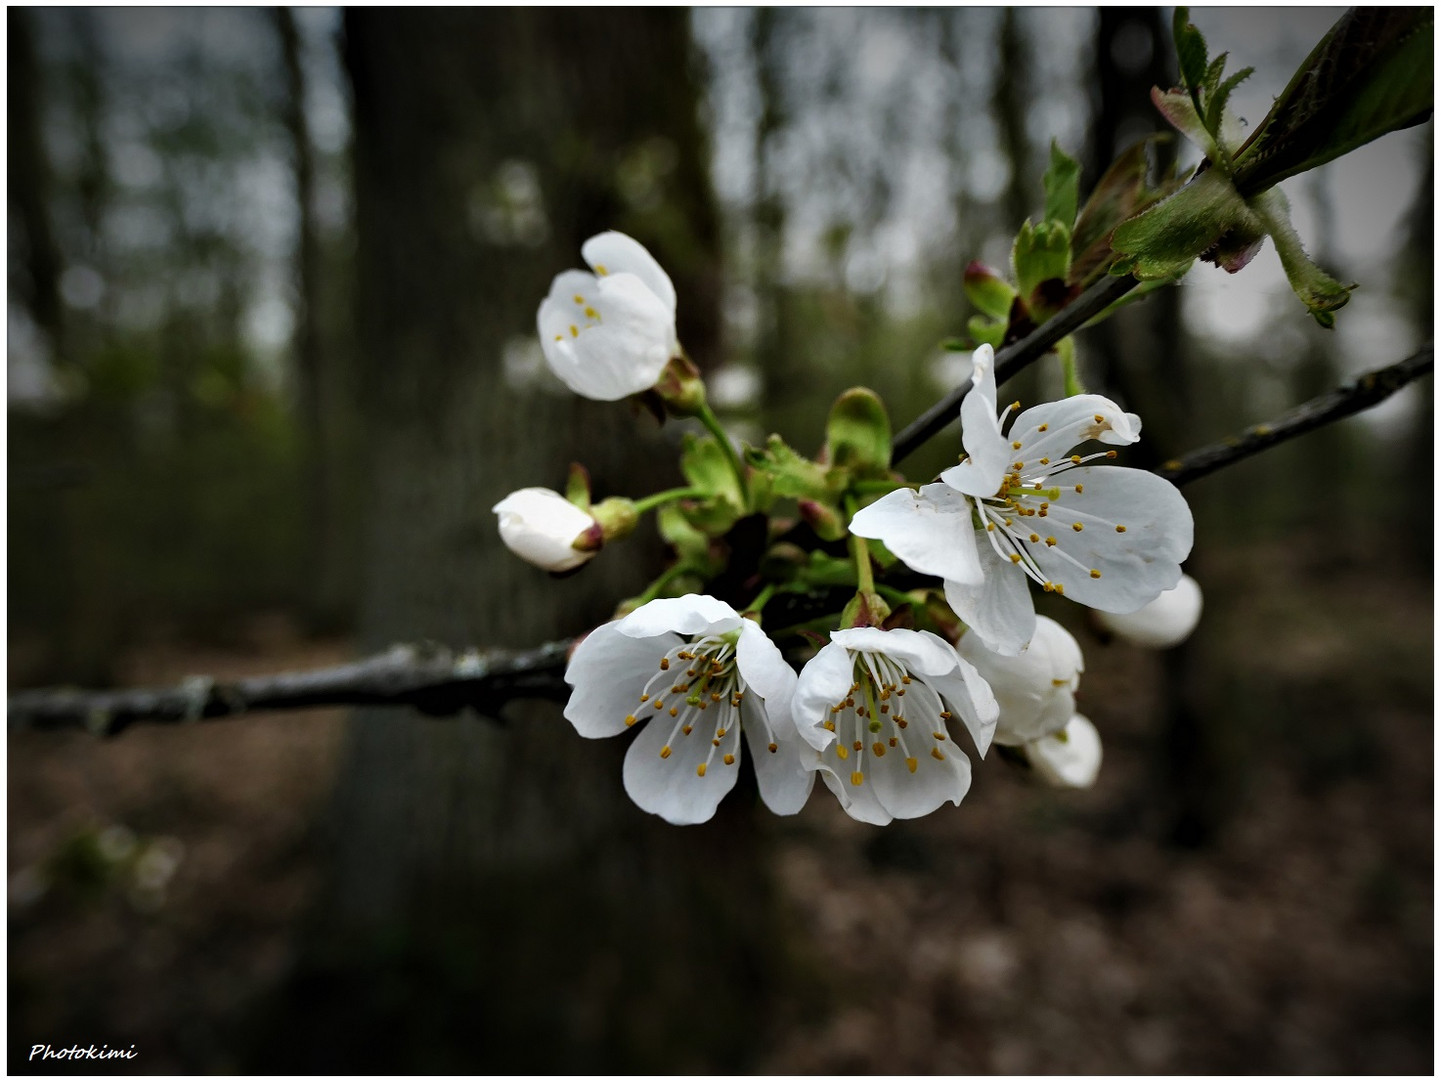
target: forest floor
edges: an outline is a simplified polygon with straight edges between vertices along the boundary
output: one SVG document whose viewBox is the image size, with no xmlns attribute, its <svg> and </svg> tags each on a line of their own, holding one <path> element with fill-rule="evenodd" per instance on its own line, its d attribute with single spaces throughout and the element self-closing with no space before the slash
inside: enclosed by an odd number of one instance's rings
<svg viewBox="0 0 1441 1080">
<path fill-rule="evenodd" d="M 1082 708 L 1102 730 L 1106 759 L 1098 786 L 1087 792 L 1053 792 L 988 759 L 963 806 L 879 831 L 848 820 L 822 788 L 798 818 L 777 823 L 774 870 L 811 954 L 835 991 L 823 1009 L 789 1001 L 776 1019 L 781 1035 L 756 1063 L 756 1071 L 788 1073 L 1129 1073 L 1134 1072 L 1429 1073 L 1433 1067 L 1433 776 L 1431 579 L 1330 556 L 1279 546 L 1207 563 L 1208 614 L 1185 662 L 1087 638 Z M 9 1072 L 25 1072 L 33 1044 L 136 1047 L 113 1072 L 225 1072 L 243 1068 L 236 1021 L 284 978 L 318 881 L 316 828 L 343 750 L 343 712 L 265 715 L 183 729 L 136 727 L 115 740 L 21 733 L 9 736 Z M 260 621 L 244 648 L 141 645 L 125 660 L 125 682 L 151 685 L 201 670 L 221 677 L 334 663 L 348 655 L 345 642 L 306 642 L 278 618 Z M 1166 677 L 1186 679 L 1198 726 L 1168 758 L 1162 734 Z"/>
</svg>

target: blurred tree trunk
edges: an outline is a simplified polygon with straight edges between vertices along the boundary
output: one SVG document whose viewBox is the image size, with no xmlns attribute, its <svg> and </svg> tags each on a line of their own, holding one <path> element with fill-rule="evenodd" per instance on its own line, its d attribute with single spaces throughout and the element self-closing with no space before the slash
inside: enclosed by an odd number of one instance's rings
<svg viewBox="0 0 1441 1080">
<path fill-rule="evenodd" d="M 20 248 L 23 276 L 11 276 L 11 283 L 29 313 L 47 337 L 52 356 L 60 364 L 69 359 L 64 346 L 63 311 L 60 298 L 61 257 L 52 232 L 48 202 L 51 185 L 49 163 L 42 136 L 40 110 L 43 83 L 35 47 L 32 13 L 18 7 L 7 10 L 7 55 L 9 199 Z"/>
<path fill-rule="evenodd" d="M 754 361 L 762 380 L 763 422 L 769 430 L 794 431 L 788 411 L 789 404 L 804 399 L 808 380 L 808 364 L 803 352 L 795 348 L 792 302 L 783 276 L 787 211 L 783 183 L 777 159 L 780 135 L 787 122 L 784 76 L 786 62 L 780 32 L 784 20 L 792 17 L 783 9 L 764 7 L 753 10 L 750 23 L 750 47 L 756 67 L 760 112 L 755 131 L 755 171 L 751 199 L 752 259 L 750 280 L 756 303 Z"/>
<path fill-rule="evenodd" d="M 534 311 L 555 272 L 578 264 L 584 237 L 618 224 L 649 245 L 677 281 L 683 342 L 704 357 L 716 333 L 715 225 L 688 67 L 689 31 L 681 11 L 442 10 L 346 12 L 346 58 L 354 86 L 361 404 L 369 436 L 372 485 L 362 629 L 367 649 L 400 640 L 523 646 L 593 627 L 660 568 L 649 526 L 572 577 L 557 581 L 509 556 L 498 539 L 490 506 L 513 488 L 562 484 L 570 460 L 588 465 L 598 494 L 640 494 L 678 480 L 653 421 L 627 409 L 512 384 L 500 359 L 510 342 L 534 347 Z M 756 1050 L 773 956 L 761 848 L 744 794 L 707 826 L 681 831 L 633 808 L 621 789 L 622 741 L 585 742 L 550 708 L 515 709 L 507 727 L 469 717 L 432 720 L 392 709 L 357 714 L 335 801 L 334 855 L 309 957 L 277 1009 L 273 1064 L 345 1071 L 661 1071 L 739 1067 Z M 636 169 L 651 168 L 661 199 L 628 204 Z M 506 216 L 538 194 L 545 218 Z"/>
<path fill-rule="evenodd" d="M 1160 656 L 1162 716 L 1151 790 L 1137 795 L 1143 805 L 1162 807 L 1159 828 L 1171 842 L 1188 847 L 1210 843 L 1232 806 L 1243 763 L 1235 753 L 1225 711 L 1210 708 L 1222 695 L 1201 674 L 1211 669 L 1201 655 L 1206 638 L 1205 622 L 1190 640 Z M 1197 413 L 1207 405 L 1191 382 L 1178 288 L 1161 290 L 1090 331 L 1088 380 L 1144 417 L 1145 438 L 1126 452 L 1128 466 L 1149 469 L 1189 448 L 1186 433 L 1198 430 Z M 1119 151 L 1164 125 L 1149 99 L 1152 86 L 1170 86 L 1175 80 L 1170 48 L 1169 16 L 1156 8 L 1101 8 L 1094 48 L 1099 95 L 1087 169 L 1092 185 Z M 1204 492 L 1187 489 L 1200 536 L 1206 534 L 1209 508 Z M 1199 551 L 1187 563 L 1188 572 L 1205 582 Z M 1157 147 L 1158 167 L 1174 159 L 1173 147 Z"/>
<path fill-rule="evenodd" d="M 321 319 L 321 257 L 318 228 L 314 213 L 315 159 L 305 105 L 306 81 L 298 28 L 292 8 L 278 7 L 271 11 L 279 41 L 286 88 L 282 99 L 283 120 L 289 138 L 298 217 L 294 264 L 295 322 L 291 345 L 293 382 L 301 463 L 300 468 L 305 517 L 304 603 L 311 630 L 328 631 L 342 625 L 346 616 L 341 571 L 347 561 L 341 551 L 346 539 L 338 534 L 335 495 L 330 476 L 333 441 L 327 421 L 330 411 Z"/>
</svg>

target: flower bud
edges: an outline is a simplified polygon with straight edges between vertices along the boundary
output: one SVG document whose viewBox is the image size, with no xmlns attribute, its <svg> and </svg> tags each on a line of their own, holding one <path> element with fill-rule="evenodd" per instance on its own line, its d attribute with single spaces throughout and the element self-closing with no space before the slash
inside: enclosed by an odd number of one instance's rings
<svg viewBox="0 0 1441 1080">
<path fill-rule="evenodd" d="M 1095 783 L 1102 760 L 1102 749 L 1098 731 L 1085 716 L 1074 715 L 1063 729 L 1023 745 L 1023 751 L 1037 778 L 1049 786 L 1067 788 L 1089 788 Z"/>
<path fill-rule="evenodd" d="M 1169 648 L 1179 644 L 1190 635 L 1198 623 L 1202 610 L 1202 595 L 1198 582 L 1184 573 L 1175 586 L 1135 612 L 1121 615 L 1097 610 L 1096 619 L 1103 627 L 1122 639 L 1138 646 L 1159 649 Z"/>
<path fill-rule="evenodd" d="M 968 630 L 957 647 L 959 654 L 976 668 L 990 685 L 1001 710 L 993 742 L 1002 745 L 1022 745 L 1063 729 L 1074 714 L 1074 697 L 1084 665 L 1080 647 L 1072 635 L 1052 619 L 1038 615 L 1035 633 L 1027 647 L 1017 656 L 1005 656 L 987 649 L 976 632 Z"/>
<path fill-rule="evenodd" d="M 527 488 L 511 493 L 492 508 L 499 518 L 499 529 L 502 540 L 512 552 L 534 565 L 552 572 L 561 572 L 577 568 L 593 557 L 604 541 L 603 527 L 590 514 L 569 502 L 557 492 L 542 488 Z"/>
</svg>

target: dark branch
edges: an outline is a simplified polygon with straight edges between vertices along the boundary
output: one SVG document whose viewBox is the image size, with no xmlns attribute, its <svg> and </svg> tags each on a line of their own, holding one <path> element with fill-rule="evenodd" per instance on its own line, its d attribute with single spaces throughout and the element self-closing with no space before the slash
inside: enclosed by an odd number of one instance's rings
<svg viewBox="0 0 1441 1080">
<path fill-rule="evenodd" d="M 1252 426 L 1240 434 L 1190 452 L 1181 458 L 1166 463 L 1155 472 L 1178 485 L 1190 482 L 1288 440 L 1376 405 L 1412 381 L 1433 370 L 1433 348 L 1429 343 L 1410 357 L 1384 368 L 1367 373 L 1338 388 L 1295 407 L 1276 420 Z"/>
<path fill-rule="evenodd" d="M 452 715 L 468 707 L 494 718 L 509 701 L 522 698 L 564 700 L 569 692 L 561 676 L 571 641 L 562 639 L 527 650 L 474 650 L 459 654 L 438 647 L 396 646 L 387 652 L 349 664 L 319 670 L 249 678 L 223 683 L 203 677 L 188 678 L 178 687 L 91 692 L 69 689 L 34 690 L 14 694 L 8 702 L 10 730 L 88 730 L 97 734 L 115 734 L 134 722 L 183 723 L 237 716 L 248 711 L 348 705 L 409 705 L 431 715 Z M 1433 370 L 1432 348 L 1429 344 L 1408 359 L 1368 374 L 1294 409 L 1270 424 L 1256 425 L 1237 437 L 1200 449 L 1162 467 L 1158 473 L 1181 485 L 1274 445 L 1377 404 L 1408 383 Z"/>
<path fill-rule="evenodd" d="M 93 692 L 62 688 L 21 692 L 9 698 L 8 715 L 10 730 L 86 729 L 96 734 L 115 734 L 137 721 L 175 724 L 232 717 L 251 711 L 346 705 L 411 705 L 431 715 L 452 715 L 468 707 L 493 718 L 510 699 L 539 697 L 564 700 L 568 691 L 561 677 L 570 640 L 563 640 L 522 651 L 496 649 L 455 653 L 441 647 L 398 645 L 385 652 L 348 664 L 316 670 L 246 678 L 224 683 L 200 676 L 188 678 L 177 687 Z"/>
<path fill-rule="evenodd" d="M 997 352 L 996 379 L 998 385 L 1041 357 L 1063 338 L 1081 327 L 1140 284 L 1134 277 L 1107 277 L 1094 285 L 1058 314 L 1021 340 Z M 894 437 L 891 461 L 898 463 L 950 423 L 959 420 L 959 405 L 970 389 L 970 382 L 965 382 L 931 407 Z"/>
</svg>

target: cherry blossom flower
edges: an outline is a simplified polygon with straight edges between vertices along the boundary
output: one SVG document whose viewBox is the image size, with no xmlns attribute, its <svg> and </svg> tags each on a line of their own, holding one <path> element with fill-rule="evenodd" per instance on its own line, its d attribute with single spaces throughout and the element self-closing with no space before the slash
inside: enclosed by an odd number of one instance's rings
<svg viewBox="0 0 1441 1080">
<path fill-rule="evenodd" d="M 959 719 L 983 756 L 989 746 L 997 715 L 997 703 L 983 679 L 947 642 L 930 632 L 866 627 L 832 631 L 830 640 L 802 670 L 795 695 L 795 723 L 802 737 L 820 754 L 806 764 L 817 771 L 851 817 L 873 824 L 926 815 L 948 800 L 958 806 L 971 784 L 971 763 L 953 739 L 948 721 Z"/>
<path fill-rule="evenodd" d="M 601 547 L 601 528 L 592 516 L 557 492 L 543 488 L 526 488 L 511 493 L 492 508 L 499 518 L 498 526 L 502 540 L 511 551 L 523 559 L 547 571 L 562 572 L 576 568 L 592 558 Z"/>
<path fill-rule="evenodd" d="M 1102 748 L 1099 735 L 1093 724 L 1084 716 L 1074 715 L 1063 729 L 1023 745 L 1023 750 L 1037 778 L 1052 787 L 1087 788 L 1093 785 L 1098 775 L 1102 759 Z"/>
<path fill-rule="evenodd" d="M 1081 455 L 1071 451 L 1088 440 L 1120 446 L 1138 440 L 1141 420 L 1100 395 L 1080 395 L 1026 409 L 1003 434 L 1003 423 L 1016 404 L 997 414 L 993 351 L 988 344 L 975 351 L 971 391 L 960 406 L 966 459 L 942 474 L 941 483 L 894 491 L 854 515 L 851 532 L 879 540 L 912 569 L 943 578 L 947 601 L 959 617 L 994 649 L 1015 656 L 1032 637 L 1037 622 L 1026 580 L 1098 610 L 1123 613 L 1136 611 L 1177 582 L 1192 544 L 1193 524 L 1189 507 L 1174 485 L 1145 471 L 1089 463 L 1115 457 L 1114 449 Z"/>
<path fill-rule="evenodd" d="M 776 814 L 797 814 L 809 795 L 815 777 L 801 763 L 809 753 L 796 732 L 790 708 L 798 677 L 763 630 L 723 601 L 705 594 L 652 600 L 626 617 L 593 630 L 575 649 L 564 677 L 573 690 L 564 715 L 585 738 L 607 737 L 644 725 L 627 752 L 623 772 L 625 790 L 638 806 L 676 825 L 708 821 L 738 778 L 744 731 L 764 804 Z"/>
<path fill-rule="evenodd" d="M 959 654 L 973 665 L 994 693 L 1000 710 L 993 741 L 1002 745 L 1021 745 L 1063 729 L 1075 712 L 1075 695 L 1084 666 L 1080 645 L 1064 627 L 1046 616 L 1039 616 L 1031 643 L 1018 656 L 1008 656 L 989 649 L 976 633 L 963 634 L 958 647 Z"/>
<path fill-rule="evenodd" d="M 537 313 L 537 327 L 543 352 L 550 368 L 573 392 L 595 400 L 613 401 L 652 388 L 672 357 L 680 353 L 676 332 L 676 292 L 667 274 L 641 244 L 622 233 L 611 231 L 592 236 L 582 247 L 582 255 L 595 273 L 571 269 L 556 276 Z"/>
<path fill-rule="evenodd" d="M 1202 594 L 1198 582 L 1184 573 L 1177 584 L 1137 611 L 1127 614 L 1097 612 L 1097 618 L 1101 625 L 1122 639 L 1143 647 L 1159 649 L 1171 648 L 1185 640 L 1198 624 L 1202 610 Z"/>
</svg>

